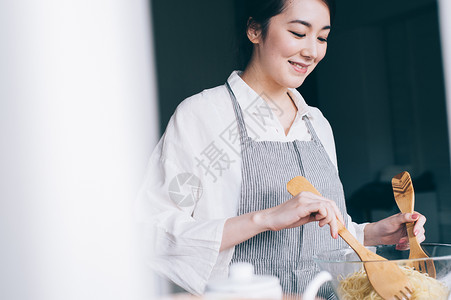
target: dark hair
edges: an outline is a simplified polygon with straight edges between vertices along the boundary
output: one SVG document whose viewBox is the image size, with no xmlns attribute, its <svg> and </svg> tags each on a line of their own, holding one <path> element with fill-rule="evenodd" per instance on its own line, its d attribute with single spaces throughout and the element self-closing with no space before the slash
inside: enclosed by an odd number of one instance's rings
<svg viewBox="0 0 451 300">
<path fill-rule="evenodd" d="M 286 6 L 287 0 L 244 0 L 244 13 L 238 19 L 239 21 L 238 26 L 238 64 L 240 69 L 244 70 L 249 62 L 253 51 L 253 45 L 248 38 L 247 33 L 248 26 L 259 25 L 263 40 L 266 36 L 271 18 L 283 12 Z M 335 14 L 335 0 L 321 0 L 328 6 L 330 14 L 331 24 L 332 24 Z"/>
</svg>

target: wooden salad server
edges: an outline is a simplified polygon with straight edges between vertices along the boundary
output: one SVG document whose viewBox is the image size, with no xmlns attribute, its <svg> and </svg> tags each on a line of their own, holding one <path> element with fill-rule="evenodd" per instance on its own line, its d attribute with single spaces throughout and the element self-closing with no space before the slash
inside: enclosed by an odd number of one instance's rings
<svg viewBox="0 0 451 300">
<path fill-rule="evenodd" d="M 399 267 L 394 263 L 372 252 L 363 246 L 346 228 L 337 218 L 337 222 L 339 227 L 338 233 L 356 253 L 362 261 L 368 278 L 375 291 L 385 300 L 392 300 L 411 299 L 412 289 L 407 277 Z M 304 191 L 313 193 L 322 196 L 311 183 L 304 176 L 298 176 L 287 182 L 287 189 L 290 194 L 294 196 Z"/>
<path fill-rule="evenodd" d="M 408 172 L 405 171 L 399 174 L 398 174 L 392 178 L 392 186 L 395 200 L 399 208 L 402 213 L 414 213 L 414 190 L 410 175 Z M 419 272 L 429 274 L 429 277 L 436 278 L 436 272 L 434 262 L 430 259 L 424 259 L 429 257 L 423 250 L 416 237 L 413 232 L 414 222 L 406 224 L 410 247 L 409 259 L 413 259 L 410 265 Z"/>
</svg>

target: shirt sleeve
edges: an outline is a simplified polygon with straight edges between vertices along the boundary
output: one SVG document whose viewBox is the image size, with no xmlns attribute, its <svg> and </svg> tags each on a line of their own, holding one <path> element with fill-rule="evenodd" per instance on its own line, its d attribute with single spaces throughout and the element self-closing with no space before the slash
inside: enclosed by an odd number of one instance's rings
<svg viewBox="0 0 451 300">
<path fill-rule="evenodd" d="M 177 110 L 170 121 L 165 133 L 151 156 L 143 185 L 140 191 L 135 204 L 135 215 L 146 259 L 154 270 L 193 294 L 202 294 L 206 284 L 216 263 L 225 259 L 219 253 L 224 225 L 226 218 L 210 218 L 196 219 L 194 215 L 196 205 L 202 193 L 202 185 L 203 175 L 196 166 L 195 158 L 196 154 L 191 144 L 194 136 L 200 131 L 188 112 Z M 225 265 L 230 259 L 230 253 L 226 254 Z"/>
<path fill-rule="evenodd" d="M 353 222 L 352 223 L 352 219 L 348 214 L 348 224 L 350 224 L 348 229 L 351 234 L 356 237 L 356 238 L 363 246 L 364 242 L 364 230 L 365 226 L 369 223 L 364 223 L 360 224 Z"/>
</svg>

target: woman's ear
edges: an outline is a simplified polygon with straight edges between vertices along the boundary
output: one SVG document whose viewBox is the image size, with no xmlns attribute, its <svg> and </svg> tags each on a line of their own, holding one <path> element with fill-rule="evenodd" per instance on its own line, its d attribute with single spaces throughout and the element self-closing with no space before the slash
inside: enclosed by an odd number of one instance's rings
<svg viewBox="0 0 451 300">
<path fill-rule="evenodd" d="M 252 44 L 256 44 L 260 43 L 261 30 L 261 26 L 257 23 L 251 18 L 250 17 L 247 23 L 247 35 Z"/>
</svg>

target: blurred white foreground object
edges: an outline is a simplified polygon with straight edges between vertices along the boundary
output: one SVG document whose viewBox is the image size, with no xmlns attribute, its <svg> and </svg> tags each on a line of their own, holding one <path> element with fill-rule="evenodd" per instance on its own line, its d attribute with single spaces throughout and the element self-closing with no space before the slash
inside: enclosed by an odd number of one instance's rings
<svg viewBox="0 0 451 300">
<path fill-rule="evenodd" d="M 451 11 L 451 1 L 447 0 L 439 0 L 438 3 L 441 39 L 443 67 L 444 71 L 446 99 L 447 106 L 448 126 L 450 148 L 451 150 L 451 17 L 450 19 Z"/>
<path fill-rule="evenodd" d="M 26 0 L 22 1 L 0 1 L 0 144 L 0 241 L 0 299 L 40 300 L 65 299 L 152 299 L 155 287 L 152 282 L 152 274 L 145 272 L 137 261 L 137 251 L 131 217 L 131 206 L 140 184 L 148 158 L 157 139 L 156 100 L 148 1 L 140 0 L 123 1 L 117 0 L 43 0 L 39 1 Z"/>
<path fill-rule="evenodd" d="M 320 287 L 325 283 L 332 280 L 332 278 L 331 274 L 326 271 L 321 271 L 321 272 L 317 274 L 304 291 L 302 300 L 315 300 L 316 298 L 316 294 L 317 294 Z"/>
<path fill-rule="evenodd" d="M 214 299 L 260 299 L 277 300 L 282 299 L 282 291 L 279 280 L 276 276 L 260 275 L 255 275 L 254 272 L 253 265 L 248 263 L 235 263 L 230 266 L 229 277 L 228 279 L 212 281 L 208 283 L 205 294 L 205 298 L 209 300 Z"/>
</svg>

